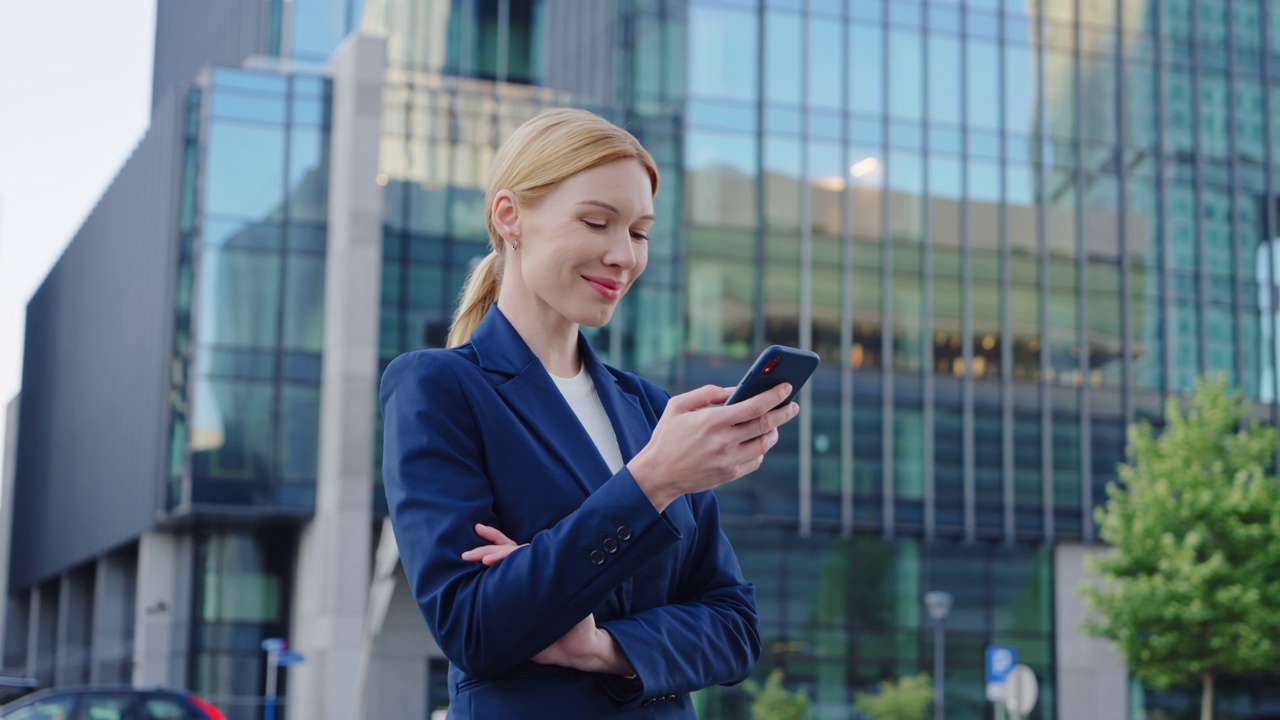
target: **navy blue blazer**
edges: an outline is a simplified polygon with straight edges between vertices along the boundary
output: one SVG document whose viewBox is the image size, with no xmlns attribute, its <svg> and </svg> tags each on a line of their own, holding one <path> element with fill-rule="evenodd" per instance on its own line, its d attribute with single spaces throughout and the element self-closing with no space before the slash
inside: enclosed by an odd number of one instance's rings
<svg viewBox="0 0 1280 720">
<path fill-rule="evenodd" d="M 683 496 L 658 514 L 625 467 L 613 474 L 545 369 L 496 305 L 486 315 L 468 343 L 454 349 L 411 352 L 395 359 L 383 375 L 380 394 L 384 419 L 383 481 L 403 566 L 427 625 L 450 662 L 450 718 L 696 718 L 688 692 L 718 684 L 734 684 L 749 676 L 762 650 L 753 586 L 744 580 L 736 556 L 719 526 L 718 504 L 712 492 Z M 581 334 L 578 347 L 615 432 L 625 462 L 646 445 L 670 395 L 651 383 L 602 364 Z M 590 613 L 614 638 L 639 677 L 633 680 L 529 662 Z M 461 553 L 485 543 L 474 531 L 476 522 L 496 527 L 518 543 L 530 543 L 492 567 L 460 559 Z"/>
</svg>

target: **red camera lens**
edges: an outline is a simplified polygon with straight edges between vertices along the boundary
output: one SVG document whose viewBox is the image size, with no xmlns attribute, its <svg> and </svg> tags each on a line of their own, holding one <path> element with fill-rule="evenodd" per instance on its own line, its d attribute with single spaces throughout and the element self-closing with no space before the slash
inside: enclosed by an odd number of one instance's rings
<svg viewBox="0 0 1280 720">
<path fill-rule="evenodd" d="M 780 361 L 780 357 L 775 357 L 763 368 L 762 373 L 764 375 L 770 374 Z"/>
</svg>

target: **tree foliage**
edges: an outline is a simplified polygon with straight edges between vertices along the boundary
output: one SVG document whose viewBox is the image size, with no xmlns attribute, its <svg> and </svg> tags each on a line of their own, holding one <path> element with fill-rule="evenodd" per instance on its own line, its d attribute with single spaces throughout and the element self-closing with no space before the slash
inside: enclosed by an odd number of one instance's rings
<svg viewBox="0 0 1280 720">
<path fill-rule="evenodd" d="M 1268 474 L 1278 443 L 1275 429 L 1252 422 L 1240 429 L 1249 409 L 1237 392 L 1228 392 L 1226 380 L 1199 381 L 1185 411 L 1176 398 L 1166 404 L 1164 430 L 1157 436 L 1146 421 L 1129 428 L 1127 462 L 1119 467 L 1121 483 L 1108 486 L 1108 503 L 1095 512 L 1101 537 L 1112 549 L 1091 559 L 1090 568 L 1100 576 L 1099 585 L 1082 589 L 1089 611 L 1085 632 L 1112 640 L 1134 674 L 1156 689 L 1204 683 L 1206 708 L 1211 707 L 1213 679 L 1220 674 L 1246 674 L 1277 667 L 1276 643 L 1280 638 L 1280 543 L 1280 498 L 1275 477 Z"/>
<path fill-rule="evenodd" d="M 791 692 L 783 686 L 784 674 L 781 668 L 776 668 L 769 674 L 763 687 L 753 680 L 748 680 L 743 684 L 746 691 L 752 696 L 751 715 L 752 720 L 807 720 L 810 709 L 810 698 L 802 688 Z"/>
<path fill-rule="evenodd" d="M 873 720 L 925 720 L 929 715 L 931 706 L 934 700 L 934 693 L 930 676 L 925 673 L 901 678 L 897 681 L 886 680 L 879 683 L 876 694 L 856 692 L 853 708 L 856 712 Z"/>
</svg>

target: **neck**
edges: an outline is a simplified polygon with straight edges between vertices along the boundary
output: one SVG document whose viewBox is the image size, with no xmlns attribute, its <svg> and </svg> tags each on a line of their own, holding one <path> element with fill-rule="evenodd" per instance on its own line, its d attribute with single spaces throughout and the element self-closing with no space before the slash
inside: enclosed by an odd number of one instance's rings
<svg viewBox="0 0 1280 720">
<path fill-rule="evenodd" d="M 578 349 L 578 325 L 566 319 L 554 310 L 527 293 L 522 293 L 510 283 L 504 282 L 499 294 L 498 307 L 549 373 L 561 377 L 575 377 L 582 367 Z"/>
</svg>

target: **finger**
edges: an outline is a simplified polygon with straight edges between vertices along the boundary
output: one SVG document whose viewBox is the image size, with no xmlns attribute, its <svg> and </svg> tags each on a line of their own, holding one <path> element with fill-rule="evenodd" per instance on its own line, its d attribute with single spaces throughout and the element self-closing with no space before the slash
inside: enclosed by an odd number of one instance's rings
<svg viewBox="0 0 1280 720">
<path fill-rule="evenodd" d="M 762 465 L 764 457 L 763 455 L 756 455 L 738 465 L 736 469 L 736 475 L 734 480 L 740 479 L 745 476 L 759 469 Z"/>
<path fill-rule="evenodd" d="M 732 390 L 712 385 L 707 385 L 700 388 L 672 397 L 668 402 L 667 407 L 680 411 L 694 411 L 713 404 L 722 403 L 727 400 Z"/>
<path fill-rule="evenodd" d="M 739 442 L 745 442 L 757 437 L 764 435 L 788 422 L 798 415 L 799 405 L 793 402 L 773 410 L 758 418 L 742 423 L 736 427 L 739 432 L 736 436 Z"/>
<path fill-rule="evenodd" d="M 465 560 L 478 560 L 491 553 L 508 546 L 502 545 L 486 545 L 469 550 L 463 553 L 461 557 Z"/>
<path fill-rule="evenodd" d="M 501 546 L 481 559 L 482 563 L 487 566 L 492 566 L 500 561 L 505 559 L 519 549 L 527 546 L 526 543 L 521 545 L 507 545 Z"/>
<path fill-rule="evenodd" d="M 779 439 L 779 434 L 776 428 L 764 434 L 742 443 L 739 447 L 739 451 L 742 455 L 744 463 L 749 458 L 759 456 L 763 456 L 776 445 Z"/>
<path fill-rule="evenodd" d="M 784 402 L 791 392 L 792 385 L 784 382 L 749 399 L 724 408 L 725 415 L 732 424 L 740 424 L 760 417 Z"/>
<path fill-rule="evenodd" d="M 503 546 L 502 548 L 484 557 L 481 561 L 485 566 L 490 567 L 505 559 L 513 553 L 520 546 Z"/>
<path fill-rule="evenodd" d="M 476 534 L 494 544 L 503 545 L 516 543 L 496 528 L 482 524 L 477 523 L 475 527 Z"/>
</svg>

